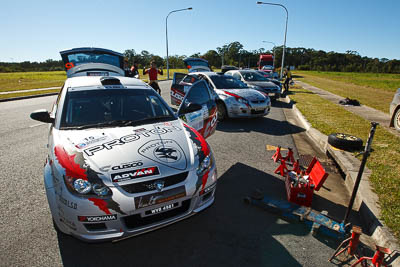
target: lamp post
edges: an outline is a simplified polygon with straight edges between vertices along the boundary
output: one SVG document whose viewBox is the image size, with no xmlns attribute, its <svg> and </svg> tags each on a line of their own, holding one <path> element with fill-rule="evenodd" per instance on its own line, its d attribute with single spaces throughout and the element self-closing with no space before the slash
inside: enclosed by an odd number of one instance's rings
<svg viewBox="0 0 400 267">
<path fill-rule="evenodd" d="M 183 11 L 188 10 L 192 10 L 192 7 L 189 7 L 189 8 L 174 10 L 168 13 L 168 15 L 166 17 L 166 45 L 167 61 L 167 79 L 169 79 L 169 65 L 168 48 L 168 19 L 169 15 L 175 12 Z"/>
<path fill-rule="evenodd" d="M 258 1 L 257 4 L 261 4 L 272 5 L 279 6 L 285 9 L 286 13 L 286 22 L 285 31 L 284 40 L 283 51 L 281 67 L 280 78 L 282 79 L 283 74 L 284 60 L 285 55 L 286 41 L 287 30 L 288 18 L 288 11 L 286 7 L 284 5 L 280 4 L 273 3 L 263 2 Z"/>
<path fill-rule="evenodd" d="M 270 43 L 274 45 L 273 50 L 273 58 L 274 56 L 273 65 L 274 70 L 275 68 L 275 64 L 274 66 L 275 58 L 275 50 L 276 44 L 274 42 L 266 41 L 261 41 L 264 43 Z"/>
</svg>

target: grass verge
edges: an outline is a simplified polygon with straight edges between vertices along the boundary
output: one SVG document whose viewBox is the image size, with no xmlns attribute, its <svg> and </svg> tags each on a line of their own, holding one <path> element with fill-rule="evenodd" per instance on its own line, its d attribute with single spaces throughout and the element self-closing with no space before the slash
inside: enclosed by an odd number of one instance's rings
<svg viewBox="0 0 400 267">
<path fill-rule="evenodd" d="M 0 92 L 13 91 L 19 91 L 23 90 L 40 88 L 57 87 L 61 87 L 66 79 L 66 73 L 63 71 L 54 71 L 50 72 L 27 72 L 5 73 L 0 73 Z"/>
<path fill-rule="evenodd" d="M 296 79 L 307 83 L 343 97 L 343 98 L 348 97 L 352 99 L 357 99 L 361 104 L 366 105 L 386 113 L 389 113 L 389 106 L 397 89 L 400 88 L 400 74 L 388 74 L 366 73 L 351 73 L 329 72 L 303 71 L 297 71 L 293 73 L 298 76 Z"/>
<path fill-rule="evenodd" d="M 28 92 L 20 91 L 14 93 L 6 94 L 0 94 L 0 99 L 16 98 L 17 97 L 29 96 L 40 95 L 50 93 L 58 93 L 59 91 L 59 89 L 53 89 L 49 90 L 33 91 Z"/>
<path fill-rule="evenodd" d="M 367 166 L 372 172 L 370 179 L 373 189 L 379 198 L 379 202 L 382 211 L 381 218 L 385 223 L 393 232 L 399 241 L 400 239 L 400 138 L 393 135 L 381 127 L 378 127 L 372 145 L 373 151 L 367 162 Z M 332 103 L 305 89 L 296 86 L 291 88 L 293 94 L 289 97 L 296 102 L 297 107 L 312 125 L 315 128 L 326 135 L 336 132 L 342 132 L 351 134 L 359 137 L 366 141 L 370 130 L 370 122 L 345 110 L 340 106 Z"/>
<path fill-rule="evenodd" d="M 21 96 L 38 95 L 47 93 L 52 92 L 56 92 L 60 91 L 57 89 L 38 91 L 24 92 L 25 90 L 42 88 L 57 87 L 61 87 L 66 79 L 66 73 L 63 71 L 54 71 L 50 72 L 28 72 L 6 73 L 0 73 L 0 92 L 14 92 L 7 94 L 0 94 L 0 99 L 12 98 Z M 170 69 L 170 79 L 172 79 L 175 72 L 186 73 L 189 71 L 186 69 Z M 158 75 L 158 80 L 167 80 L 167 73 L 165 69 L 163 75 Z M 140 77 L 144 82 L 148 82 L 148 75 L 143 75 L 142 70 L 140 70 Z"/>
</svg>

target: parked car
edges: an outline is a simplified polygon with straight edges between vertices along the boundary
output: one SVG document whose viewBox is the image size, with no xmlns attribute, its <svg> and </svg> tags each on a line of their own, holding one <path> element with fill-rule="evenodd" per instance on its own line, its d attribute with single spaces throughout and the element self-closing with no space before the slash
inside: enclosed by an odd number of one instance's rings
<svg viewBox="0 0 400 267">
<path fill-rule="evenodd" d="M 271 73 L 269 73 L 259 70 L 255 70 L 264 77 L 268 79 L 271 83 L 272 82 L 281 88 L 282 91 L 282 84 L 278 78 L 278 76 L 276 76 L 276 79 L 274 75 L 271 75 Z"/>
<path fill-rule="evenodd" d="M 200 132 L 209 136 L 214 132 L 217 122 L 216 112 L 209 113 L 204 101 L 209 101 L 215 106 L 214 100 L 206 96 L 208 87 L 205 81 L 192 83 L 175 114 L 164 100 L 147 84 L 135 78 L 123 77 L 124 71 L 118 65 L 123 58 L 122 54 L 108 50 L 93 48 L 81 48 L 61 52 L 68 76 L 51 111 L 41 110 L 32 113 L 30 118 L 43 122 L 49 123 L 48 152 L 44 169 L 44 184 L 51 213 L 56 230 L 86 241 L 94 241 L 119 239 L 143 233 L 178 221 L 193 215 L 210 206 L 214 201 L 217 179 L 216 163 L 210 147 Z"/>
<path fill-rule="evenodd" d="M 275 100 L 281 96 L 281 87 L 276 84 L 277 83 L 272 82 L 267 78 L 266 78 L 257 71 L 255 70 L 232 70 L 225 73 L 227 75 L 233 76 L 235 78 L 245 83 L 250 87 L 267 94 L 273 100 Z"/>
<path fill-rule="evenodd" d="M 239 68 L 235 66 L 228 65 L 225 65 L 221 66 L 221 72 L 224 73 L 225 73 L 230 70 L 238 70 Z"/>
<path fill-rule="evenodd" d="M 400 87 L 395 94 L 392 101 L 390 105 L 390 118 L 391 116 L 390 126 L 395 128 L 396 130 L 400 131 Z"/>
<path fill-rule="evenodd" d="M 271 105 L 270 98 L 265 94 L 250 88 L 244 83 L 230 76 L 213 72 L 196 72 L 188 74 L 175 73 L 171 87 L 171 102 L 175 105 L 180 105 L 188 90 L 193 84 L 199 81 L 205 81 L 210 89 L 210 93 L 215 100 L 216 100 L 218 113 L 218 120 L 223 120 L 227 118 L 254 117 L 261 117 L 269 114 Z"/>
</svg>

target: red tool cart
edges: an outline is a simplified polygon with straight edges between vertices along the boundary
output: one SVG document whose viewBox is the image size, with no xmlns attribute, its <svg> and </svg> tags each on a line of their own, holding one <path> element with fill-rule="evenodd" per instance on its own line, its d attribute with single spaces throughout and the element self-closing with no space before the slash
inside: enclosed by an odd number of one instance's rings
<svg viewBox="0 0 400 267">
<path fill-rule="evenodd" d="M 295 203 L 299 205 L 310 207 L 312 203 L 312 199 L 314 190 L 318 191 L 321 187 L 325 181 L 328 176 L 321 164 L 315 156 L 305 172 L 299 175 L 292 171 L 287 173 L 285 180 L 285 184 L 287 195 L 288 201 Z"/>
</svg>

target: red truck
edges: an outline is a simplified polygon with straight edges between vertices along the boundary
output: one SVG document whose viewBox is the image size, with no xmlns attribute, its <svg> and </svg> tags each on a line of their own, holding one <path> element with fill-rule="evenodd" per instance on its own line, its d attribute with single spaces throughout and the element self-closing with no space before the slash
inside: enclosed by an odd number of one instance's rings
<svg viewBox="0 0 400 267">
<path fill-rule="evenodd" d="M 258 69 L 267 72 L 274 72 L 274 59 L 273 55 L 269 54 L 261 54 L 259 57 L 258 65 Z"/>
</svg>

